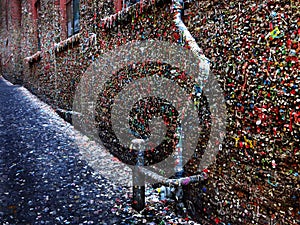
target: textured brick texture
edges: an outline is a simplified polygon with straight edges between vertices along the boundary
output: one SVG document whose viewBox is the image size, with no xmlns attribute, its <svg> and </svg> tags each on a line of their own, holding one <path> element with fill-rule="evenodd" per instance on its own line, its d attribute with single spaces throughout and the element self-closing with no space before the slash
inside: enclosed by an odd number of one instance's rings
<svg viewBox="0 0 300 225">
<path fill-rule="evenodd" d="M 22 82 L 23 73 L 22 66 L 22 58 L 20 54 L 21 30 L 20 31 L 21 25 L 21 5 L 20 1 L 15 0 L 11 1 L 6 0 L 2 0 L 1 3 L 1 30 L 0 29 L 1 35 L 1 43 L 0 45 L 1 49 L 0 53 L 2 72 L 8 77 L 10 77 L 13 82 L 20 83 Z"/>
<path fill-rule="evenodd" d="M 207 224 L 218 224 L 219 220 L 237 224 L 270 224 L 271 219 L 282 221 L 282 224 L 297 224 L 295 217 L 299 220 L 299 176 L 293 176 L 294 172 L 299 171 L 299 125 L 292 121 L 292 109 L 296 107 L 298 95 L 293 94 L 292 86 L 285 84 L 285 79 L 272 80 L 272 90 L 266 83 L 267 74 L 273 77 L 279 64 L 266 59 L 264 52 L 279 51 L 283 48 L 279 38 L 274 46 L 262 45 L 255 47 L 250 45 L 250 41 L 258 42 L 259 34 L 270 32 L 268 18 L 263 15 L 271 12 L 276 1 L 256 1 L 229 1 L 223 5 L 223 1 L 197 1 L 190 4 L 190 12 L 184 16 L 184 21 L 200 46 L 205 50 L 205 54 L 212 60 L 212 70 L 224 88 L 228 111 L 228 128 L 222 150 L 217 157 L 217 163 L 210 168 L 210 177 L 204 186 L 187 186 L 186 195 L 197 207 L 194 216 L 210 222 Z M 74 91 L 82 75 L 95 58 L 108 50 L 131 40 L 156 39 L 177 43 L 180 36 L 172 20 L 173 16 L 170 10 L 171 5 L 170 1 L 143 8 L 142 14 L 139 7 L 135 10 L 131 10 L 119 18 L 104 26 L 100 19 L 115 13 L 115 3 L 111 1 L 81 0 L 80 19 L 81 33 L 78 40 L 66 42 L 66 30 L 63 5 L 53 1 L 42 0 L 38 24 L 33 18 L 33 3 L 29 0 L 0 0 L 0 7 L 0 46 L 2 74 L 12 82 L 22 84 L 42 99 L 56 108 L 71 110 Z M 291 30 L 290 39 L 300 34 L 295 15 L 299 17 L 299 2 L 293 0 L 294 8 L 289 8 L 291 1 L 281 1 L 282 12 L 286 11 L 287 30 Z M 290 71 L 282 73 L 290 81 L 299 76 L 299 61 L 291 64 L 286 56 L 286 67 Z M 246 73 L 247 65 L 252 63 L 259 59 L 263 70 L 269 71 L 255 76 Z M 37 28 L 41 38 L 41 55 L 30 62 L 23 60 L 37 52 Z M 263 14 L 252 4 L 266 2 Z M 242 53 L 238 50 L 248 45 L 255 49 L 253 55 L 247 50 Z M 296 40 L 291 45 L 299 55 L 299 45 Z M 258 108 L 272 109 L 271 112 L 258 113 Z M 287 109 L 282 106 L 282 102 L 292 102 Z M 259 117 L 264 125 L 256 126 L 255 122 Z M 97 34 L 96 45 L 90 38 L 93 34 Z M 254 33 L 247 30 L 243 33 L 244 27 L 253 27 Z M 250 101 L 255 101 L 256 108 L 250 109 Z M 187 166 L 187 171 L 193 172 L 193 164 Z M 59 50 L 54 50 L 55 43 L 61 43 Z M 285 85 L 290 95 L 282 94 Z M 252 140 L 254 147 L 250 148 L 247 138 Z M 271 163 L 274 159 L 277 164 L 276 170 Z M 235 143 L 234 138 L 239 138 L 238 147 Z M 271 174 L 272 178 L 268 180 L 267 174 Z M 263 17 L 262 22 L 254 22 Z M 216 24 L 226 24 L 225 28 Z M 159 22 L 165 26 L 156 26 Z M 260 26 L 261 32 L 255 29 Z M 282 108 L 284 113 L 278 113 Z M 278 186 L 271 186 L 277 182 Z"/>
</svg>

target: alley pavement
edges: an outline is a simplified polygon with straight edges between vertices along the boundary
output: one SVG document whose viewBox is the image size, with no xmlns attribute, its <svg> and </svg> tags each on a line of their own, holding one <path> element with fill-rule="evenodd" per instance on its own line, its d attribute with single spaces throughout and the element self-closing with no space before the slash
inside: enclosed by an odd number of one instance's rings
<svg viewBox="0 0 300 225">
<path fill-rule="evenodd" d="M 0 77 L 0 225 L 7 224 L 11 225 L 18 224 L 106 224 L 121 224 L 126 214 L 119 215 L 112 213 L 113 209 L 120 205 L 129 205 L 129 196 L 128 189 L 115 185 L 105 177 L 93 175 L 94 171 L 87 163 L 79 157 L 79 149 L 66 131 L 71 126 L 56 115 L 51 117 L 43 104 L 38 104 L 25 88 L 13 85 Z"/>
</svg>

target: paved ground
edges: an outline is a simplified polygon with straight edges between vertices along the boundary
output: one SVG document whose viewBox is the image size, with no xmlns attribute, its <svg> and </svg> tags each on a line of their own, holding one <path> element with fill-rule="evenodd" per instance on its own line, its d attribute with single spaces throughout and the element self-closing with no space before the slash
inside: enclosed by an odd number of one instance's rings
<svg viewBox="0 0 300 225">
<path fill-rule="evenodd" d="M 69 137 L 66 131 L 70 125 L 61 121 L 58 117 L 51 118 L 46 112 L 42 105 L 38 105 L 22 87 L 11 85 L 0 77 L 0 205 L 0 224 L 82 224 L 117 224 L 121 222 L 122 216 L 111 213 L 112 208 L 118 204 L 120 198 L 124 202 L 129 201 L 126 197 L 129 191 L 124 191 L 121 186 L 113 185 L 111 181 L 101 176 L 93 176 L 93 169 L 87 165 L 85 161 L 79 158 L 79 148 L 74 144 L 73 137 Z"/>
<path fill-rule="evenodd" d="M 146 194 L 146 202 L 147 208 L 140 214 L 132 210 L 130 201 L 131 189 L 128 185 L 131 175 L 131 171 L 119 162 L 98 145 L 81 134 L 63 120 L 47 105 L 28 92 L 25 88 L 11 84 L 0 77 L 0 225 L 65 224 L 79 225 L 84 224 L 94 224 L 98 225 L 111 224 L 184 224 L 184 219 L 175 215 L 171 209 L 173 203 L 162 202 L 158 200 L 158 194 L 148 186 Z"/>
</svg>

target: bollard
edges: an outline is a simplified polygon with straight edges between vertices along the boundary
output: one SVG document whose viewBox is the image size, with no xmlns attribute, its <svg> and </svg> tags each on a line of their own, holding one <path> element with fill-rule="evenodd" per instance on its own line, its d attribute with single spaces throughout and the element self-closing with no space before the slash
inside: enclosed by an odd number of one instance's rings
<svg viewBox="0 0 300 225">
<path fill-rule="evenodd" d="M 144 164 L 144 140 L 142 139 L 136 139 L 132 140 L 132 147 L 136 150 L 138 150 L 138 154 L 136 166 L 134 167 L 132 172 L 133 184 L 133 193 L 132 206 L 134 210 L 140 211 L 144 209 L 145 207 L 145 175 L 141 170 L 141 168 Z"/>
</svg>

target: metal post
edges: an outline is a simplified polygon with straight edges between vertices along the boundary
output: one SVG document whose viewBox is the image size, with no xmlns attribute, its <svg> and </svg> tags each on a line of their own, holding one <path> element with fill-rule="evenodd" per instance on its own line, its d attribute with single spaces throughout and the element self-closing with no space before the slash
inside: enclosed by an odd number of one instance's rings
<svg viewBox="0 0 300 225">
<path fill-rule="evenodd" d="M 141 167 L 144 166 L 144 140 L 142 139 L 135 139 L 131 142 L 133 147 L 136 151 L 138 148 L 138 154 L 136 166 L 133 169 L 133 195 L 132 206 L 134 210 L 140 211 L 144 209 L 145 207 L 145 174 L 141 171 Z"/>
<path fill-rule="evenodd" d="M 182 142 L 183 135 L 182 133 L 182 129 L 180 126 L 177 130 L 177 134 L 179 137 L 179 141 L 176 147 L 176 151 L 177 160 L 176 158 L 177 165 L 175 167 L 175 174 L 176 178 L 181 178 L 183 174 L 183 170 L 182 153 L 183 149 Z"/>
</svg>

